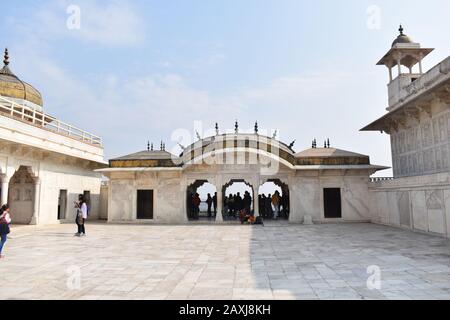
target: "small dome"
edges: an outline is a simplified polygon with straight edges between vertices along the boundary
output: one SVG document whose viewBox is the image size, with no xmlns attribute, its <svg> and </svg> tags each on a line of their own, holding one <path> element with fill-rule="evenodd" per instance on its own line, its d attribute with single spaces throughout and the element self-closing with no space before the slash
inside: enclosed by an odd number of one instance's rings
<svg viewBox="0 0 450 320">
<path fill-rule="evenodd" d="M 23 100 L 30 102 L 40 107 L 44 106 L 42 96 L 39 91 L 29 84 L 20 80 L 9 68 L 9 58 L 8 51 L 6 48 L 4 59 L 4 67 L 0 71 L 0 96 L 16 99 Z"/>
<path fill-rule="evenodd" d="M 400 34 L 394 41 L 392 45 L 392 47 L 393 47 L 398 44 L 406 44 L 413 43 L 412 39 L 403 33 L 404 30 L 402 26 L 400 26 L 399 30 Z"/>
</svg>

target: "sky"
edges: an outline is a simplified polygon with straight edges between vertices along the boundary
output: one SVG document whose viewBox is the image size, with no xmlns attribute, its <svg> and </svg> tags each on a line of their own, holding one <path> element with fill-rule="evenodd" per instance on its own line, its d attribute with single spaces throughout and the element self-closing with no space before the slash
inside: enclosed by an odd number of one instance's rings
<svg viewBox="0 0 450 320">
<path fill-rule="evenodd" d="M 237 118 L 242 130 L 251 130 L 257 120 L 262 131 L 278 130 L 280 140 L 288 144 L 296 139 L 295 150 L 301 151 L 311 147 L 311 142 L 315 137 L 320 143 L 329 137 L 333 147 L 370 155 L 373 164 L 391 166 L 389 136 L 375 132 L 358 132 L 365 126 L 383 115 L 387 106 L 388 69 L 374 65 L 388 50 L 398 33 L 398 26 L 402 22 L 406 34 L 424 46 L 437 49 L 423 62 L 426 70 L 446 58 L 450 51 L 448 37 L 450 4 L 448 0 L 410 1 L 320 0 L 170 0 L 166 1 L 84 0 L 25 0 L 2 2 L 2 18 L 0 22 L 0 45 L 9 49 L 12 70 L 23 80 L 32 84 L 43 93 L 45 112 L 103 138 L 106 159 L 145 150 L 149 140 L 159 146 L 162 139 L 169 151 L 179 154 L 178 142 L 187 145 L 195 139 L 197 133 L 208 136 L 218 121 L 221 131 L 232 130 Z M 387 171 L 379 174 L 384 177 L 392 174 Z"/>
</svg>

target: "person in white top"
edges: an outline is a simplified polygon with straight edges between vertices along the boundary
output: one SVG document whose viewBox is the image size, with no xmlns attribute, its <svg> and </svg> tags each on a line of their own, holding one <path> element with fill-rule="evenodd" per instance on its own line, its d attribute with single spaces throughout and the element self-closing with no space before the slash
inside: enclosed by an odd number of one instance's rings
<svg viewBox="0 0 450 320">
<path fill-rule="evenodd" d="M 1 207 L 0 212 L 0 236 L 1 240 L 0 245 L 0 259 L 2 259 L 6 257 L 2 255 L 2 251 L 7 240 L 7 237 L 10 232 L 10 228 L 9 226 L 12 222 L 10 214 L 10 210 L 9 205 L 6 204 Z"/>
<path fill-rule="evenodd" d="M 76 219 L 76 223 L 78 227 L 78 232 L 74 235 L 79 237 L 86 236 L 85 225 L 85 221 L 87 220 L 88 216 L 88 207 L 85 200 L 83 195 L 79 195 L 79 200 L 75 205 L 77 212 Z"/>
</svg>

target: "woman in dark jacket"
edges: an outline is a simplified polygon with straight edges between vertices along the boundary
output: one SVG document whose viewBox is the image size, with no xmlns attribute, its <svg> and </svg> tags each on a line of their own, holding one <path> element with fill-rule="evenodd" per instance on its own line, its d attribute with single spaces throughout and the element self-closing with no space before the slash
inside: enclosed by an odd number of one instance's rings
<svg viewBox="0 0 450 320">
<path fill-rule="evenodd" d="M 2 251 L 7 240 L 7 237 L 10 232 L 10 227 L 9 227 L 11 222 L 10 211 L 9 205 L 6 204 L 1 207 L 0 212 L 0 240 L 1 238 L 0 245 L 0 259 L 2 259 L 6 257 L 2 255 Z"/>
</svg>

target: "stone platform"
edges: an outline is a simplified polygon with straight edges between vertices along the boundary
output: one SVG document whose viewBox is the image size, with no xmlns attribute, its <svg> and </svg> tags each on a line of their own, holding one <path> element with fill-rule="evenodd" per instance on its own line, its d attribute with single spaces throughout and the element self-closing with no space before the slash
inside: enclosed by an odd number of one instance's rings
<svg viewBox="0 0 450 320">
<path fill-rule="evenodd" d="M 28 227 L 15 228 L 5 248 L 6 260 L 0 260 L 1 299 L 231 299 L 450 299 L 450 240 L 369 224 L 342 224 L 302 226 L 271 223 L 266 226 L 212 225 L 154 226 L 114 225 L 96 223 L 87 225 L 88 236 L 84 238 L 73 237 L 74 225 L 62 225 L 36 228 Z M 381 290 L 368 290 L 367 283 L 369 266 L 378 266 L 381 270 Z"/>
</svg>

